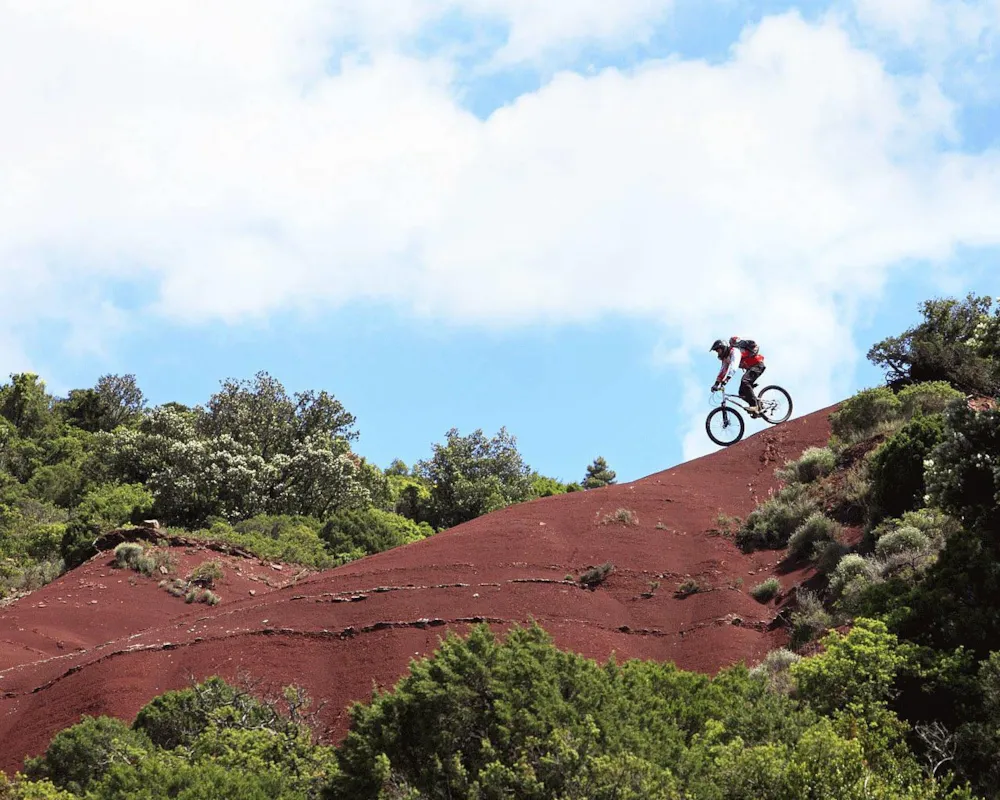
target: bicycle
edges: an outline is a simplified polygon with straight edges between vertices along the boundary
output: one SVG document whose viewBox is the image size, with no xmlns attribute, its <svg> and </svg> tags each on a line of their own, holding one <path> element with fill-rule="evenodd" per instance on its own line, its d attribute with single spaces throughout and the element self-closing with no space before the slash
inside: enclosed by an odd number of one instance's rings
<svg viewBox="0 0 1000 800">
<path fill-rule="evenodd" d="M 749 409 L 744 400 L 738 395 L 729 394 L 722 390 L 721 405 L 708 413 L 706 420 L 706 432 L 711 440 L 721 446 L 729 446 L 741 440 L 745 432 L 745 423 L 737 408 L 749 414 Z M 773 425 L 787 421 L 791 415 L 793 406 L 791 397 L 785 389 L 776 385 L 770 385 L 757 392 L 759 412 L 756 416 Z M 723 439 L 713 433 L 713 421 L 718 415 L 723 431 L 735 430 L 736 435 L 729 439 Z M 782 410 L 784 402 L 787 402 L 787 408 Z M 712 394 L 714 401 L 715 390 Z"/>
</svg>

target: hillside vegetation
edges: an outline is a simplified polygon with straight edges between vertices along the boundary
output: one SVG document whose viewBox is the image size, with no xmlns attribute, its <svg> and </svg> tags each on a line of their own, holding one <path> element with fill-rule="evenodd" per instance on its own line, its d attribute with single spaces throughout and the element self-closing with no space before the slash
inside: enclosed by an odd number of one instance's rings
<svg viewBox="0 0 1000 800">
<path fill-rule="evenodd" d="M 887 368 L 887 386 L 868 389 L 843 403 L 832 419 L 833 439 L 779 468 L 783 488 L 728 529 L 741 549 L 780 549 L 788 566 L 813 565 L 809 591 L 800 586 L 789 622 L 790 643 L 751 669 L 739 664 L 710 677 L 643 660 L 601 664 L 559 650 L 539 626 L 515 627 L 502 641 L 482 625 L 464 639 L 451 634 L 431 657 L 417 660 L 395 687 L 353 707 L 350 734 L 337 748 L 315 741 L 310 728 L 311 701 L 292 685 L 276 698 L 214 679 L 156 698 L 129 724 L 108 718 L 89 718 L 57 735 L 47 750 L 0 792 L 10 798 L 240 797 L 255 798 L 530 798 L 559 800 L 889 798 L 1000 798 L 1000 414 L 994 403 L 1000 381 L 1000 314 L 986 297 L 924 303 L 920 325 L 873 347 L 869 357 Z M 752 589 L 759 602 L 771 602 L 774 586 Z"/>
<path fill-rule="evenodd" d="M 226 380 L 204 406 L 189 407 L 173 402 L 150 408 L 133 376 L 104 375 L 94 388 L 70 391 L 66 397 L 52 397 L 36 374 L 15 374 L 0 390 L 0 598 L 37 588 L 96 553 L 93 542 L 104 532 L 155 517 L 164 533 L 227 542 L 269 559 L 325 568 L 417 540 L 499 508 L 531 498 L 584 488 L 537 474 L 524 463 L 513 436 L 503 429 L 490 439 L 480 429 L 464 436 L 454 429 L 411 469 L 398 460 L 382 470 L 352 452 L 356 419 L 328 392 L 306 391 L 289 396 L 279 381 L 264 372 L 247 381 Z M 616 476 L 600 458 L 584 474 L 585 489 L 608 484 Z"/>
</svg>

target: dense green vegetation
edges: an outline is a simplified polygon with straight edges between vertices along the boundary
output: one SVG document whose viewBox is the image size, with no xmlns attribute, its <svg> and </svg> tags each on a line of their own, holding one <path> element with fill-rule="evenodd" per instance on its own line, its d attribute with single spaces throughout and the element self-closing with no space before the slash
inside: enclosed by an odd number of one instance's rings
<svg viewBox="0 0 1000 800">
<path fill-rule="evenodd" d="M 971 295 L 964 300 L 934 300 L 921 305 L 923 322 L 901 335 L 876 344 L 868 356 L 886 369 L 888 385 L 864 390 L 843 403 L 831 419 L 833 435 L 828 448 L 811 450 L 777 471 L 786 486 L 751 513 L 734 534 L 743 548 L 788 548 L 788 558 L 810 558 L 827 580 L 822 590 L 799 592 L 798 607 L 791 617 L 794 644 L 802 644 L 836 625 L 860 625 L 878 619 L 898 638 L 906 658 L 892 684 L 888 707 L 913 728 L 908 744 L 940 771 L 951 770 L 983 797 L 1000 797 L 1000 444 L 1000 414 L 996 402 L 1000 387 L 1000 311 L 990 299 Z M 842 525 L 860 529 L 860 543 L 848 547 Z"/>
<path fill-rule="evenodd" d="M 831 635 L 822 654 L 805 660 L 781 650 L 753 672 L 736 665 L 712 678 L 652 662 L 598 663 L 557 649 L 541 627 L 514 628 L 503 642 L 480 625 L 464 640 L 449 634 L 432 657 L 416 661 L 393 691 L 377 693 L 368 704 L 355 704 L 348 738 L 336 749 L 314 743 L 308 725 L 309 699 L 291 686 L 277 700 L 260 701 L 216 678 L 157 698 L 141 710 L 131 726 L 109 718 L 88 718 L 55 736 L 46 753 L 31 761 L 0 798 L 208 798 L 212 797 L 365 799 L 502 798 L 585 800 L 760 800 L 895 798 L 918 800 L 970 798 L 969 792 L 933 775 L 906 744 L 911 729 L 888 707 L 895 679 L 912 664 L 911 652 L 879 621 L 861 621 L 847 636 Z"/>
<path fill-rule="evenodd" d="M 94 542 L 103 532 L 154 517 L 170 532 L 233 544 L 265 558 L 324 568 L 411 542 L 509 504 L 582 488 L 540 475 L 525 464 L 513 437 L 504 429 L 490 440 L 479 429 L 464 437 L 452 429 L 428 458 L 410 469 L 398 459 L 383 470 L 352 452 L 356 419 L 330 393 L 309 391 L 289 396 L 280 382 L 263 371 L 250 380 L 226 380 L 204 406 L 187 407 L 173 402 L 149 408 L 133 376 L 104 375 L 93 389 L 71 390 L 65 398 L 53 397 L 36 374 L 16 374 L 0 390 L 0 596 L 41 586 L 94 554 Z"/>
</svg>

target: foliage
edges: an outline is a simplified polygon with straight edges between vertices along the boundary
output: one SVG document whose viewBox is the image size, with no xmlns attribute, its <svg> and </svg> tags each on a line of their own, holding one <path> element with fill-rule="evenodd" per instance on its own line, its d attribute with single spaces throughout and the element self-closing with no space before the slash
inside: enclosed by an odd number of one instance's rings
<svg viewBox="0 0 1000 800">
<path fill-rule="evenodd" d="M 775 597 L 781 591 L 781 583 L 777 578 L 771 577 L 753 587 L 750 592 L 754 599 L 762 603 L 766 603 Z"/>
<path fill-rule="evenodd" d="M 787 462 L 784 467 L 775 471 L 780 480 L 788 482 L 809 483 L 828 475 L 833 471 L 836 465 L 836 456 L 829 447 L 810 447 L 805 450 L 797 460 Z"/>
<path fill-rule="evenodd" d="M 107 717 L 84 716 L 80 723 L 59 733 L 55 736 L 42 756 L 25 761 L 25 775 L 34 780 L 47 780 L 59 787 L 78 794 L 85 792 L 94 781 L 115 764 L 136 765 L 148 755 L 152 745 L 143 733 L 133 730 L 119 720 Z"/>
<path fill-rule="evenodd" d="M 387 550 L 426 538 L 434 533 L 427 523 L 418 524 L 409 519 L 393 513 L 372 508 L 362 510 L 345 510 L 332 515 L 323 527 L 319 534 L 330 554 L 341 560 L 348 560 Z"/>
<path fill-rule="evenodd" d="M 184 409 L 167 405 L 152 410 L 134 427 L 96 434 L 97 453 L 106 473 L 113 480 L 144 483 L 155 496 L 154 514 L 175 524 L 200 525 L 215 516 L 231 522 L 261 514 L 304 514 L 321 518 L 338 508 L 362 506 L 370 501 L 373 477 L 360 459 L 350 453 L 349 441 L 358 435 L 352 429 L 354 419 L 330 394 L 308 391 L 289 398 L 279 382 L 262 371 L 251 381 L 224 381 L 222 390 L 211 397 L 206 408 Z"/>
<path fill-rule="evenodd" d="M 943 417 L 936 415 L 931 417 L 918 416 L 903 427 L 875 452 L 870 464 L 870 470 L 873 504 L 878 518 L 899 516 L 906 512 L 915 510 L 923 504 L 926 493 L 924 479 L 924 463 L 930 452 L 944 437 Z"/>
<path fill-rule="evenodd" d="M 817 548 L 827 543 L 836 541 L 841 534 L 840 526 L 820 512 L 814 512 L 800 525 L 794 531 L 788 541 L 789 554 L 794 558 L 811 558 L 817 555 Z"/>
<path fill-rule="evenodd" d="M 897 396 L 900 402 L 902 415 L 908 419 L 921 415 L 926 416 L 940 414 L 953 402 L 964 400 L 964 395 L 945 381 L 927 381 L 910 384 L 901 388 Z"/>
<path fill-rule="evenodd" d="M 782 548 L 786 546 L 791 535 L 817 508 L 817 501 L 809 493 L 806 487 L 800 484 L 790 484 L 775 495 L 756 507 L 747 517 L 735 537 L 736 544 L 745 551 Z"/>
<path fill-rule="evenodd" d="M 975 411 L 963 405 L 955 405 L 946 412 L 947 434 L 931 453 L 927 463 L 926 480 L 929 501 L 969 525 L 988 531 L 1000 531 L 1000 410 Z"/>
<path fill-rule="evenodd" d="M 855 712 L 861 717 L 870 717 L 877 708 L 887 702 L 897 673 L 906 660 L 899 647 L 897 638 L 882 621 L 861 618 L 857 620 L 847 636 L 832 630 L 822 641 L 823 651 L 814 657 L 797 662 L 791 668 L 800 696 L 821 714 L 829 715 L 838 710 L 845 709 Z"/>
<path fill-rule="evenodd" d="M 516 448 L 516 440 L 503 427 L 492 439 L 488 439 L 479 428 L 467 436 L 460 436 L 458 430 L 453 428 L 446 435 L 446 444 L 434 444 L 432 459 L 419 461 L 416 470 L 431 484 L 430 495 L 429 522 L 437 529 L 452 527 L 508 505 L 525 501 L 531 496 L 531 472 Z"/>
<path fill-rule="evenodd" d="M 138 522 L 147 517 L 152 509 L 154 500 L 153 496 L 142 484 L 101 484 L 85 494 L 76 510 L 76 517 L 87 525 L 95 527 L 102 531 L 116 528 L 131 522 Z"/>
<path fill-rule="evenodd" d="M 876 433 L 882 426 L 900 419 L 902 412 L 902 404 L 896 394 L 889 387 L 876 387 L 863 390 L 840 405 L 839 409 L 830 416 L 831 428 L 835 437 L 848 443 L 862 440 Z"/>
<path fill-rule="evenodd" d="M 336 560 L 320 536 L 321 522 L 311 517 L 283 515 L 259 515 L 232 525 L 223 521 L 214 521 L 210 528 L 197 531 L 193 536 L 211 541 L 224 542 L 247 550 L 264 559 L 324 569 L 335 564 Z"/>
<path fill-rule="evenodd" d="M 610 470 L 604 457 L 598 456 L 586 469 L 585 475 L 581 483 L 583 489 L 593 489 L 615 484 L 616 482 L 616 473 L 612 470 Z"/>
<path fill-rule="evenodd" d="M 1000 389 L 1000 363 L 997 359 L 997 341 L 1000 330 L 1000 308 L 993 310 L 993 299 L 970 294 L 962 301 L 953 298 L 928 300 L 921 304 L 922 322 L 898 336 L 891 336 L 874 345 L 868 352 L 868 359 L 884 369 L 888 383 L 900 385 L 916 382 L 945 381 L 965 392 L 995 395 Z"/>
<path fill-rule="evenodd" d="M 593 589 L 605 581 L 615 567 L 612 563 L 607 562 L 601 565 L 592 567 L 584 571 L 581 575 L 579 579 L 580 584 L 586 588 Z"/>
<path fill-rule="evenodd" d="M 601 519 L 600 524 L 605 525 L 615 524 L 626 526 L 633 526 L 638 524 L 638 518 L 633 510 L 626 508 L 617 508 L 616 510 L 607 514 Z"/>
</svg>

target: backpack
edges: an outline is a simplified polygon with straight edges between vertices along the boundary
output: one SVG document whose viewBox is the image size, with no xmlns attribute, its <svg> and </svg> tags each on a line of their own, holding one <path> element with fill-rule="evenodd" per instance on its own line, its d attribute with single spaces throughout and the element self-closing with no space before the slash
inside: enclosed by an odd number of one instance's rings
<svg viewBox="0 0 1000 800">
<path fill-rule="evenodd" d="M 759 346 L 754 340 L 748 339 L 741 339 L 736 342 L 735 346 L 742 351 L 749 353 L 751 356 L 755 356 L 759 354 Z"/>
</svg>

